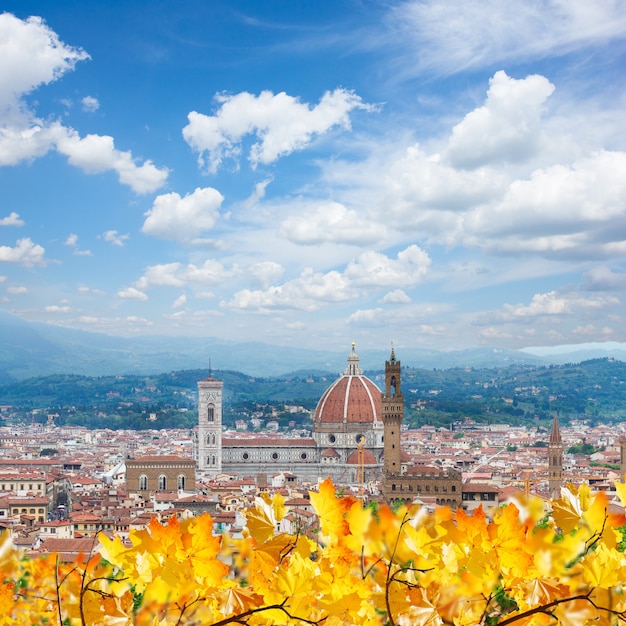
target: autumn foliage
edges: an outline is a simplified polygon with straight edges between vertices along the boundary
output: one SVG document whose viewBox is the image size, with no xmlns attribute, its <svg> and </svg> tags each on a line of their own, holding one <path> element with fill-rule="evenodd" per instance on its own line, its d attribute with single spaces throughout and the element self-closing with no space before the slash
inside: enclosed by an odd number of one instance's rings
<svg viewBox="0 0 626 626">
<path fill-rule="evenodd" d="M 338 497 L 330 480 L 309 496 L 319 518 L 319 528 L 311 536 L 276 534 L 277 523 L 285 514 L 283 497 L 261 497 L 247 515 L 245 537 L 212 536 L 212 519 L 207 515 L 178 522 L 174 516 L 163 526 L 154 520 L 147 529 L 131 533 L 132 545 L 101 535 L 99 551 L 67 564 L 52 555 L 28 559 L 12 548 L 5 532 L 0 548 L 0 564 L 3 576 L 0 592 L 0 624 L 148 626 L 232 624 L 417 625 L 453 624 L 460 626 L 520 624 L 610 625 L 626 622 L 626 559 L 624 553 L 626 522 L 623 514 L 611 513 L 605 495 L 592 496 L 587 485 L 568 489 L 547 508 L 540 499 L 500 507 L 490 522 L 480 508 L 472 514 L 442 508 L 430 513 L 418 506 L 372 510 L 351 496 Z M 626 484 L 616 485 L 623 505 L 626 499 Z"/>
</svg>

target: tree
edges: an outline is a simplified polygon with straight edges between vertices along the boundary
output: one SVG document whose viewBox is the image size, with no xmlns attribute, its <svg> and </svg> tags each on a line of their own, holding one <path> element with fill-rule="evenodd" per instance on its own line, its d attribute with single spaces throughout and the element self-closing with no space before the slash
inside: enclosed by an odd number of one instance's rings
<svg viewBox="0 0 626 626">
<path fill-rule="evenodd" d="M 8 532 L 1 537 L 0 564 L 4 581 L 0 587 L 0 624 L 97 625 L 138 626 L 247 624 L 252 625 L 288 624 L 336 626 L 354 624 L 493 626 L 555 624 L 615 624 L 626 620 L 626 598 L 622 590 L 626 574 L 626 517 L 608 511 L 608 501 L 601 493 L 592 498 L 588 485 L 569 489 L 546 510 L 541 499 L 501 507 L 490 522 L 480 507 L 473 514 L 441 508 L 431 514 L 418 506 L 400 506 L 396 512 L 386 506 L 371 509 L 352 496 L 339 496 L 329 480 L 309 496 L 319 518 L 319 530 L 311 536 L 276 533 L 277 524 L 286 514 L 283 497 L 263 494 L 249 511 L 243 539 L 213 535 L 212 519 L 207 515 L 182 521 L 173 516 L 165 525 L 153 520 L 146 529 L 131 532 L 131 545 L 100 535 L 100 550 L 73 563 L 63 563 L 52 555 L 26 559 L 7 547 Z M 626 501 L 626 484 L 615 485 L 623 506 Z"/>
</svg>

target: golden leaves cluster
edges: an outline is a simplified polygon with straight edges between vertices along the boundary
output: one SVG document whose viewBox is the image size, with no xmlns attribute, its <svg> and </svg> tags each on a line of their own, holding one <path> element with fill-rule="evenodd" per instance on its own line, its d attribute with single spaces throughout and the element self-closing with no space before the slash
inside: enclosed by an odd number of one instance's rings
<svg viewBox="0 0 626 626">
<path fill-rule="evenodd" d="M 69 564 L 52 555 L 28 559 L 12 548 L 6 532 L 0 539 L 0 624 L 79 626 L 118 626 L 323 624 L 327 626 L 354 625 L 474 625 L 613 624 L 626 620 L 626 556 L 626 518 L 602 494 L 592 495 L 586 485 L 564 489 L 562 497 L 547 504 L 537 499 L 499 507 L 490 520 L 480 507 L 471 513 L 441 508 L 431 513 L 417 505 L 373 510 L 351 496 L 339 496 L 328 479 L 309 495 L 319 521 L 316 530 L 294 535 L 278 532 L 286 511 L 283 496 L 262 494 L 248 512 L 243 537 L 213 536 L 213 523 L 209 514 L 180 521 L 174 516 L 164 525 L 153 520 L 146 529 L 130 533 L 130 543 L 100 534 L 98 550 Z M 616 485 L 622 505 L 626 502 L 626 484 Z"/>
</svg>

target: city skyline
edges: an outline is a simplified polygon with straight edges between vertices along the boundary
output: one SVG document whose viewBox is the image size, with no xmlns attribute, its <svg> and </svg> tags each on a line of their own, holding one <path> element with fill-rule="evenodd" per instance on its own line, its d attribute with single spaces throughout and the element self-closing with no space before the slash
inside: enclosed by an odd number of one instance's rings
<svg viewBox="0 0 626 626">
<path fill-rule="evenodd" d="M 626 129 L 623 122 L 626 25 L 626 2 L 526 1 L 520 3 L 439 1 L 282 3 L 228 2 L 49 3 L 8 1 L 0 20 L 0 300 L 3 309 L 26 319 L 125 336 L 148 334 L 206 336 L 327 349 L 355 340 L 360 349 L 388 346 L 453 349 L 496 345 L 509 348 L 626 341 L 624 291 L 626 284 Z"/>
</svg>

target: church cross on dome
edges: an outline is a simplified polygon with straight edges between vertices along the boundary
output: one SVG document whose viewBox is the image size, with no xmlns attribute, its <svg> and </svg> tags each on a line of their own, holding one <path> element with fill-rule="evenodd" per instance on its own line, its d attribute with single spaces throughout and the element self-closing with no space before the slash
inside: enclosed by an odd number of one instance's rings
<svg viewBox="0 0 626 626">
<path fill-rule="evenodd" d="M 360 367 L 360 361 L 358 356 L 355 350 L 355 342 L 352 342 L 352 347 L 351 352 L 347 360 L 348 363 L 346 368 L 344 371 L 344 375 L 353 376 L 361 376 L 362 374 Z"/>
</svg>

